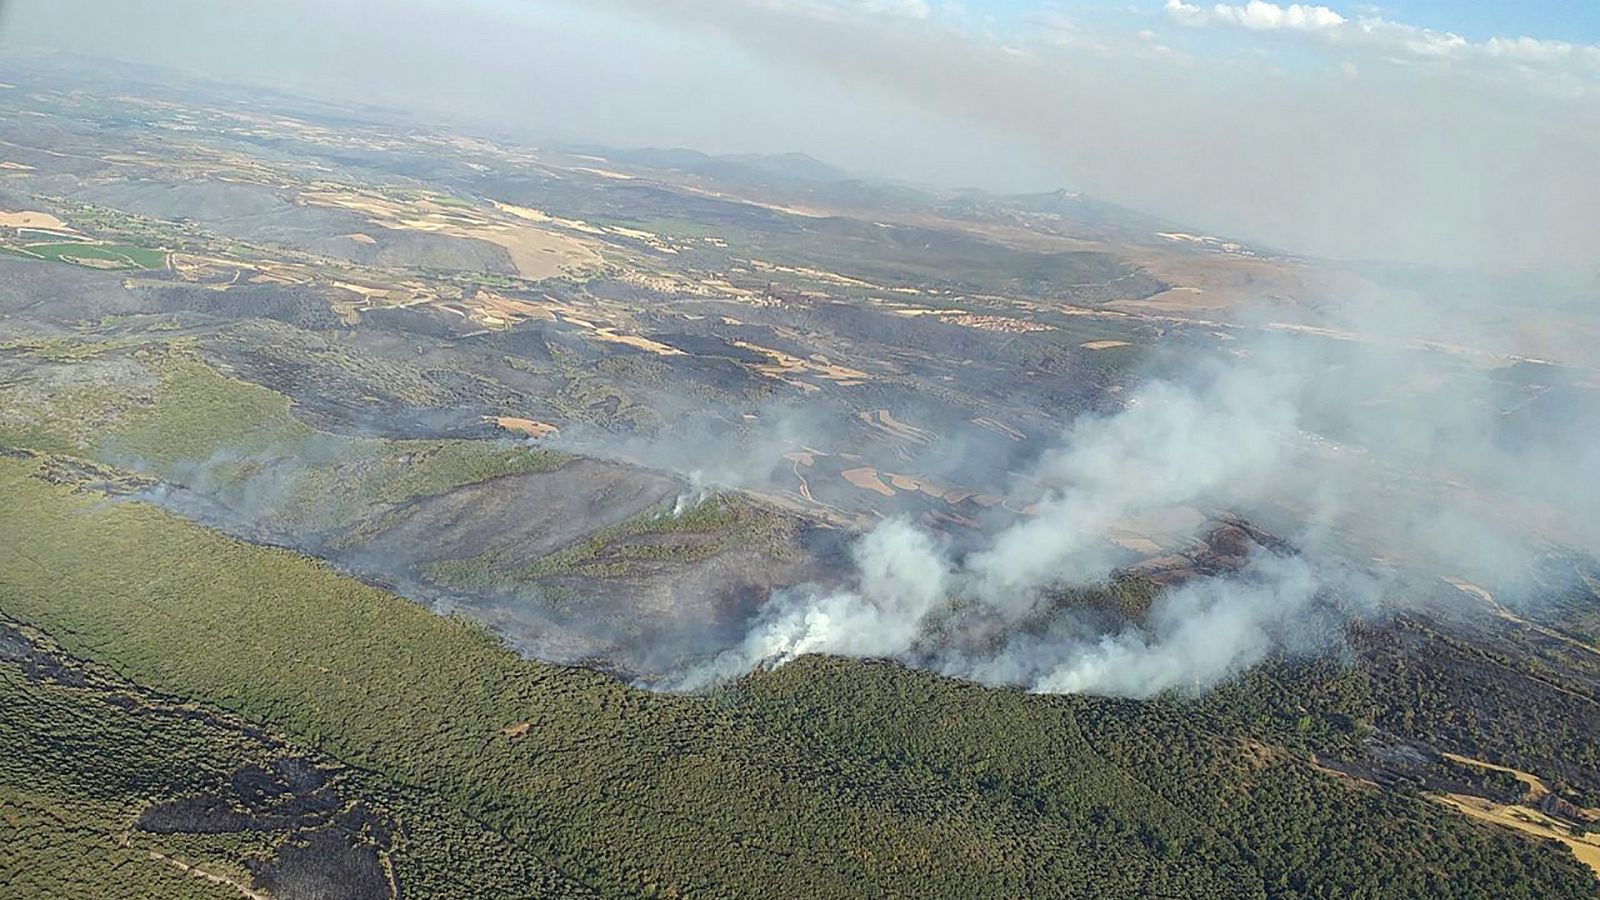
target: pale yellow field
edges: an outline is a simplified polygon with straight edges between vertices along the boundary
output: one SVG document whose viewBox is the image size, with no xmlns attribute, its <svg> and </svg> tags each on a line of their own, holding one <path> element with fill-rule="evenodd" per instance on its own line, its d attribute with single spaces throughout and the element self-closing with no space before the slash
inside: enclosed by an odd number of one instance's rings
<svg viewBox="0 0 1600 900">
<path fill-rule="evenodd" d="M 567 228 L 595 235 L 603 235 L 607 233 L 604 229 L 579 220 L 555 217 L 537 209 L 495 201 L 494 206 L 500 210 L 526 221 L 542 223 L 552 223 Z"/>
<path fill-rule="evenodd" d="M 1116 340 L 1098 340 L 1084 343 L 1080 345 L 1082 348 L 1092 350 L 1103 350 L 1129 346 L 1128 342 Z"/>
<path fill-rule="evenodd" d="M 1183 538 L 1193 534 L 1208 519 L 1204 513 L 1190 506 L 1175 506 L 1160 509 L 1132 518 L 1113 522 L 1112 527 L 1152 537 L 1166 535 Z"/>
<path fill-rule="evenodd" d="M 659 237 L 651 232 L 618 226 L 611 226 L 609 230 L 613 233 L 639 240 L 650 241 L 655 240 Z"/>
<path fill-rule="evenodd" d="M 840 474 L 844 479 L 854 486 L 862 489 L 876 492 L 885 496 L 892 497 L 896 495 L 895 491 L 879 479 L 877 470 L 870 467 L 862 467 L 844 471 Z"/>
<path fill-rule="evenodd" d="M 631 346 L 664 356 L 685 355 L 683 351 L 665 344 L 643 337 L 617 333 L 615 328 L 602 328 L 595 331 L 594 336 L 599 340 Z"/>
<path fill-rule="evenodd" d="M 114 260 L 89 257 L 77 257 L 63 254 L 59 258 L 64 262 L 89 268 L 109 270 L 124 268 L 124 263 Z"/>
<path fill-rule="evenodd" d="M 1568 826 L 1530 807 L 1518 805 L 1500 805 L 1482 798 L 1456 794 L 1446 794 L 1434 799 L 1474 819 L 1518 830 L 1537 837 L 1556 840 L 1568 847 L 1577 859 L 1600 875 L 1600 837 L 1574 835 Z"/>
<path fill-rule="evenodd" d="M 1004 423 L 994 419 L 985 417 L 980 417 L 971 420 L 972 424 L 999 434 L 1013 441 L 1021 441 L 1025 439 L 1026 435 L 1014 428 Z"/>
<path fill-rule="evenodd" d="M 48 213 L 33 211 L 10 212 L 0 211 L 0 227 L 40 229 L 70 233 L 77 233 L 69 225 L 57 217 Z"/>
<path fill-rule="evenodd" d="M 844 386 L 862 384 L 871 377 L 867 373 L 834 364 L 824 358 L 803 359 L 780 351 L 743 341 L 733 341 L 734 346 L 760 353 L 774 360 L 771 364 L 756 365 L 756 370 L 762 374 L 808 390 L 817 390 L 816 386 L 789 377 L 809 372 Z"/>
<path fill-rule="evenodd" d="M 1600 876 L 1600 835 L 1576 835 L 1568 823 L 1549 816 L 1527 804 L 1537 804 L 1551 793 L 1548 783 L 1537 776 L 1527 772 L 1452 753 L 1441 753 L 1445 758 L 1463 765 L 1510 774 L 1527 786 L 1526 804 L 1499 804 L 1484 798 L 1460 794 L 1435 795 L 1435 800 L 1477 820 L 1515 829 L 1538 837 L 1556 840 L 1570 848 L 1579 861 L 1593 869 Z"/>
<path fill-rule="evenodd" d="M 917 477 L 901 474 L 889 473 L 887 476 L 891 485 L 899 490 L 920 492 L 936 499 L 943 499 L 952 490 Z"/>
<path fill-rule="evenodd" d="M 576 167 L 572 170 L 605 178 L 615 180 L 629 181 L 634 180 L 634 176 L 610 170 L 590 167 Z"/>
<path fill-rule="evenodd" d="M 1130 532 L 1114 531 L 1110 534 L 1110 540 L 1117 545 L 1133 552 L 1150 555 L 1155 555 L 1162 552 L 1162 548 L 1147 538 Z"/>
<path fill-rule="evenodd" d="M 604 263 L 599 253 L 582 239 L 532 223 L 548 218 L 534 210 L 498 204 L 491 207 L 462 207 L 443 204 L 428 197 L 397 197 L 320 182 L 315 188 L 301 192 L 300 199 L 309 204 L 360 212 L 379 227 L 479 240 L 502 247 L 521 276 L 535 280 L 596 270 Z"/>
<path fill-rule="evenodd" d="M 582 272 L 598 268 L 604 262 L 600 255 L 579 240 L 549 230 L 517 225 L 494 225 L 478 228 L 460 229 L 459 236 L 487 241 L 504 248 L 520 275 L 535 280 Z"/>
<path fill-rule="evenodd" d="M 499 427 L 507 431 L 524 434 L 535 439 L 541 439 L 559 434 L 560 429 L 555 425 L 525 418 L 502 416 L 500 417 L 485 417 L 486 421 L 492 421 Z"/>
<path fill-rule="evenodd" d="M 374 286 L 342 281 L 332 281 L 333 286 L 359 295 L 370 300 L 397 301 L 409 298 L 409 294 L 387 286 Z"/>
<path fill-rule="evenodd" d="M 1054 327 L 1039 323 L 1010 317 L 961 313 L 945 313 L 940 316 L 947 323 L 989 332 L 1014 334 L 1053 331 Z"/>
<path fill-rule="evenodd" d="M 893 438 L 911 444 L 930 444 L 938 435 L 897 420 L 886 410 L 874 410 L 858 413 L 857 417 L 862 421 Z"/>
</svg>

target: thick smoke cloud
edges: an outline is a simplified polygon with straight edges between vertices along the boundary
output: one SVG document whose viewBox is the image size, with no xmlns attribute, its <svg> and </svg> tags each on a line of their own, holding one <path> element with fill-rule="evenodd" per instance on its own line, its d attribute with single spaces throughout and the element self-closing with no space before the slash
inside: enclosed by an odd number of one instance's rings
<svg viewBox="0 0 1600 900">
<path fill-rule="evenodd" d="M 1152 383 L 1131 398 L 1125 411 L 1109 418 L 1093 417 L 1077 421 L 1067 432 L 1062 448 L 1046 456 L 1029 477 L 1047 491 L 1036 516 L 1002 532 L 991 547 L 969 560 L 975 594 L 996 607 L 1015 610 L 1043 586 L 1058 582 L 1086 583 L 1103 575 L 1111 566 L 1105 535 L 1114 522 L 1133 519 L 1176 505 L 1195 503 L 1218 491 L 1245 482 L 1253 473 L 1273 471 L 1296 413 L 1286 396 L 1293 383 L 1241 367 L 1215 372 L 1204 386 L 1193 388 L 1165 382 Z"/>
<path fill-rule="evenodd" d="M 709 662 L 669 680 L 663 687 L 694 690 L 745 673 L 759 665 L 784 662 L 811 653 L 869 657 L 895 656 L 907 652 L 920 636 L 926 617 L 947 602 L 951 574 L 949 562 L 933 537 L 900 519 L 887 521 L 859 540 L 853 551 L 859 584 L 855 590 L 819 594 L 804 588 L 782 592 L 766 603 L 742 642 Z"/>
<path fill-rule="evenodd" d="M 993 656 L 977 659 L 959 657 L 943 661 L 944 672 L 994 683 L 1021 683 L 1041 693 L 1091 693 L 1142 698 L 1173 690 L 1203 690 L 1239 673 L 1277 651 L 1285 649 L 1320 649 L 1331 636 L 1327 631 L 1307 627 L 1305 617 L 1322 586 L 1303 559 L 1262 556 L 1237 576 L 1193 582 L 1159 597 L 1143 624 L 1092 637 L 1063 633 L 1059 627 L 1043 636 L 1015 635 Z"/>
<path fill-rule="evenodd" d="M 1311 654 L 1337 647 L 1344 622 L 1453 591 L 1442 576 L 1486 586 L 1506 604 L 1535 602 L 1532 577 L 1542 557 L 1572 549 L 1593 553 L 1600 531 L 1592 477 L 1600 419 L 1592 396 L 1523 417 L 1529 405 L 1577 374 L 1573 369 L 1474 351 L 1492 342 L 1449 297 L 1427 302 L 1387 295 L 1381 313 L 1357 297 L 1335 306 L 1319 332 L 1259 336 L 1234 354 L 1200 356 L 1137 389 L 1115 415 L 1086 415 L 1066 427 L 1056 448 L 1016 475 L 1018 487 L 1039 497 L 1032 511 L 976 547 L 957 551 L 912 523 L 891 519 L 858 541 L 855 576 L 845 590 L 798 588 L 779 594 L 762 610 L 738 645 L 660 687 L 697 689 L 808 653 L 894 658 L 963 678 L 1045 692 L 1087 692 L 1135 697 L 1207 689 L 1274 654 Z M 1243 515 L 1288 540 L 1255 547 L 1246 565 L 1168 588 L 1134 621 L 1108 623 L 1103 614 L 1058 603 L 1064 592 L 1104 589 L 1126 556 L 1108 538 L 1125 523 L 1149 520 L 1179 508 Z M 1446 315 L 1464 345 L 1417 341 L 1416 334 L 1441 333 Z M 1458 603 L 1482 603 L 1464 592 Z"/>
<path fill-rule="evenodd" d="M 1600 229 L 1600 180 L 1570 178 L 1600 154 L 1600 87 L 1562 95 L 1499 78 L 1497 70 L 1392 63 L 1380 52 L 1356 79 L 1339 75 L 1339 58 L 1302 58 L 1280 66 L 1161 54 L 1135 44 L 1085 40 L 1050 41 L 1047 36 L 990 39 L 934 22 L 849 14 L 849 4 L 764 2 L 760 0 L 598 0 L 605 6 L 694 35 L 716 37 L 777 67 L 792 67 L 863 92 L 882 95 L 1032 146 L 1078 189 L 1195 225 L 1319 255 L 1461 265 L 1523 263 L 1588 266 Z"/>
<path fill-rule="evenodd" d="M 799 589 L 780 594 L 765 607 L 740 644 L 668 685 L 692 689 L 808 653 L 911 659 L 954 675 L 1054 692 L 1083 691 L 1142 696 L 1177 687 L 1208 687 L 1268 654 L 1321 588 L 1304 561 L 1263 555 L 1237 576 L 1194 584 L 1159 598 L 1144 626 L 1098 635 L 1069 616 L 1046 622 L 1047 632 L 1015 629 L 1038 618 L 1049 590 L 1102 584 L 1114 566 L 1115 548 L 1105 538 L 1114 525 L 1179 505 L 1242 500 L 1237 486 L 1278 473 L 1295 436 L 1294 382 L 1239 365 L 1211 372 L 1196 386 L 1157 381 L 1146 386 L 1115 416 L 1082 418 L 1067 430 L 1060 448 L 1041 459 L 1025 478 L 1045 491 L 1036 515 L 1000 532 L 989 545 L 956 562 L 932 535 L 900 519 L 887 521 L 855 545 L 856 583 L 850 590 L 833 592 Z M 951 632 L 986 631 L 1004 636 L 1002 643 L 982 651 L 963 650 Z M 933 646 L 914 653 L 928 638 L 930 620 L 942 616 L 944 634 Z"/>
</svg>

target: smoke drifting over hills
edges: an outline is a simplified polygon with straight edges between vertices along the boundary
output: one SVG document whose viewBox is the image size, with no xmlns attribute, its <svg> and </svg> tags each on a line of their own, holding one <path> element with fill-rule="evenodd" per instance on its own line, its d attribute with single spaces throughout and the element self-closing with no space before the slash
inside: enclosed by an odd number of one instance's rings
<svg viewBox="0 0 1600 900">
<path fill-rule="evenodd" d="M 1200 363 L 1145 383 L 1117 414 L 1084 416 L 1068 426 L 1057 447 L 1016 477 L 1042 496 L 1033 511 L 976 548 L 956 549 L 906 520 L 889 520 L 857 542 L 855 579 L 847 591 L 795 588 L 779 595 L 752 621 L 743 642 L 664 686 L 689 690 L 807 653 L 896 658 L 961 677 L 1044 692 L 1084 692 L 1143 697 L 1171 690 L 1204 690 L 1273 654 L 1319 653 L 1337 647 L 1343 622 L 1419 602 L 1450 576 L 1486 586 L 1510 605 L 1538 602 L 1528 591 L 1540 559 L 1569 548 L 1592 553 L 1600 540 L 1600 509 L 1590 475 L 1600 463 L 1593 398 L 1522 417 L 1520 407 L 1572 375 L 1558 366 L 1414 348 L 1407 335 L 1439 331 L 1428 318 L 1446 316 L 1442 306 L 1394 301 L 1386 316 L 1366 318 L 1361 341 L 1279 336 L 1254 343 L 1228 362 Z M 1272 524 L 1288 546 L 1255 546 L 1242 567 L 1185 581 L 1158 594 L 1140 621 L 1117 624 L 1058 601 L 1064 592 L 1108 585 L 1120 554 L 1109 538 L 1118 526 L 1181 507 L 1225 511 Z M 1507 373 L 1525 370 L 1532 388 L 1507 386 Z"/>
<path fill-rule="evenodd" d="M 921 4 L 848 5 L 821 0 L 612 0 L 470 5 L 415 1 L 393 4 L 289 4 L 297 12 L 344 21 L 324 30 L 284 14 L 270 16 L 267 40 L 251 35 L 263 18 L 254 4 L 165 1 L 142 16 L 101 0 L 80 4 L 18 3 L 10 21 L 23 42 L 175 63 L 219 77 L 270 83 L 286 67 L 298 72 L 294 89 L 405 103 L 639 143 L 687 142 L 718 150 L 839 150 L 850 165 L 906 177 L 944 176 L 1011 185 L 1016 168 L 1186 222 L 1310 253 L 1424 263 L 1557 266 L 1580 287 L 1566 299 L 1488 291 L 1488 304 L 1466 303 L 1454 283 L 1424 282 L 1416 292 L 1322 298 L 1324 318 L 1302 332 L 1252 331 L 1248 341 L 1131 387 L 1122 410 L 1070 422 L 1053 449 L 1016 474 L 1036 499 L 1034 513 L 992 532 L 980 546 L 955 546 L 915 523 L 891 519 L 858 540 L 844 589 L 789 588 L 759 610 L 732 647 L 662 684 L 689 690 L 807 652 L 889 657 L 988 682 L 1134 696 L 1210 686 L 1271 654 L 1326 648 L 1343 617 L 1408 601 L 1412 575 L 1463 577 L 1514 600 L 1542 554 L 1600 545 L 1600 435 L 1592 331 L 1524 347 L 1506 321 L 1580 312 L 1594 301 L 1593 249 L 1600 244 L 1600 110 L 1592 82 L 1568 91 L 1501 78 L 1505 71 L 1350 62 L 1327 48 L 1296 72 L 1215 57 L 1171 58 L 1149 42 L 1107 48 L 1061 30 L 1003 37 L 932 21 Z M 1107 538 L 1117 525 L 1177 507 L 1241 516 L 1284 538 L 1294 552 L 1260 547 L 1236 569 L 1190 580 L 1159 595 L 1138 622 L 1110 624 L 1058 602 L 1064 591 L 1102 585 L 1126 559 Z M 604 448 L 690 473 L 705 461 L 707 479 L 739 488 L 762 477 L 732 464 L 823 441 L 802 413 L 766 430 L 773 453 L 694 445 Z M 333 50 L 296 39 L 325 32 L 363 36 Z M 1212 18 L 1188 3 L 1175 5 L 1190 27 Z M 627 65 L 592 66 L 601 49 Z"/>
<path fill-rule="evenodd" d="M 1446 60 L 1443 68 L 1393 61 L 1379 48 L 1336 44 L 1332 55 L 1253 65 L 1177 52 L 1167 45 L 1042 17 L 1033 31 L 996 35 L 952 27 L 927 16 L 907 16 L 831 2 L 770 3 L 734 0 L 602 0 L 604 4 L 688 33 L 713 36 L 764 60 L 975 125 L 981 133 L 1021 140 L 1082 190 L 1196 225 L 1322 255 L 1469 264 L 1505 262 L 1588 265 L 1600 224 L 1600 182 L 1563 177 L 1600 155 L 1600 91 L 1586 69 L 1572 86 L 1554 77 L 1508 79 L 1500 68 Z"/>
<path fill-rule="evenodd" d="M 1116 416 L 1083 418 L 1069 428 L 1060 446 L 1025 474 L 1045 492 L 1035 515 L 999 532 L 988 545 L 956 561 L 934 536 L 902 520 L 890 520 L 863 537 L 854 550 L 859 576 L 853 590 L 820 594 L 799 588 L 779 596 L 762 611 L 743 643 L 677 683 L 690 688 L 764 664 L 812 653 L 912 658 L 952 674 L 1050 691 L 1077 691 L 1145 695 L 1180 686 L 1206 686 L 1260 659 L 1316 593 L 1319 585 L 1304 562 L 1265 555 L 1238 575 L 1195 583 L 1158 599 L 1147 628 L 1097 635 L 1069 614 L 1043 619 L 1044 632 L 1023 624 L 1038 625 L 1051 589 L 1102 585 L 1114 566 L 1115 547 L 1106 539 L 1115 523 L 1150 515 L 1176 505 L 1243 500 L 1238 490 L 1267 484 L 1283 463 L 1296 425 L 1288 384 L 1239 367 L 1215 373 L 1203 385 L 1188 387 L 1166 381 L 1149 384 Z M 982 630 L 1000 637 L 983 650 L 962 650 L 959 632 Z M 935 617 L 940 635 L 929 635 Z"/>
<path fill-rule="evenodd" d="M 1307 34 L 1287 59 L 1273 43 L 1245 44 L 1228 53 L 1184 49 L 1208 34 L 1150 0 L 1113 28 L 1043 16 L 1003 33 L 944 15 L 911 15 L 923 5 L 814 0 L 537 0 L 288 2 L 272 17 L 239 0 L 158 0 L 130 13 L 122 3 L 22 0 L 12 15 L 11 42 L 189 68 L 209 76 L 474 118 L 514 131 L 635 145 L 688 145 L 707 150 L 780 152 L 799 149 L 868 172 L 899 178 L 1015 189 L 1068 186 L 1198 227 L 1318 255 L 1448 263 L 1589 265 L 1600 234 L 1600 180 L 1578 177 L 1600 154 L 1600 107 L 1593 48 L 1547 48 L 1568 67 L 1530 63 L 1539 46 L 1505 41 L 1401 59 L 1386 43 Z M 1286 38 L 1258 29 L 1246 34 L 1260 43 Z M 1407 47 L 1405 32 L 1391 26 L 1380 33 Z"/>
</svg>

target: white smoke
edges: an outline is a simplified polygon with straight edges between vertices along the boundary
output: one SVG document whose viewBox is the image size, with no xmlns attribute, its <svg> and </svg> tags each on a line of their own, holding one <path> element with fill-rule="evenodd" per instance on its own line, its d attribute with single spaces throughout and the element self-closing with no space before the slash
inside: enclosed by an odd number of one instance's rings
<svg viewBox="0 0 1600 900">
<path fill-rule="evenodd" d="M 1015 633 L 995 652 L 985 655 L 943 654 L 936 662 L 944 673 L 991 683 L 1019 684 L 1039 693 L 1085 693 L 1142 698 L 1173 690 L 1201 692 L 1261 661 L 1274 650 L 1292 648 L 1310 637 L 1304 630 L 1306 613 L 1322 586 L 1303 559 L 1265 554 L 1257 556 L 1246 569 L 1232 576 L 1194 581 L 1159 596 L 1143 623 L 1100 635 L 1072 634 L 1073 621 L 1065 618 L 1043 634 Z"/>
<path fill-rule="evenodd" d="M 1207 688 L 1258 662 L 1282 642 L 1283 634 L 1317 593 L 1318 586 L 1304 562 L 1267 556 L 1257 562 L 1250 578 L 1196 581 L 1163 596 L 1152 610 L 1149 624 L 1106 636 L 1086 651 L 1074 652 L 1034 684 L 1036 691 L 1055 693 L 1091 692 L 1127 696 L 1147 696 L 1178 687 Z"/>
<path fill-rule="evenodd" d="M 715 488 L 704 480 L 699 471 L 688 473 L 688 489 L 677 496 L 674 501 L 670 516 L 675 519 L 700 508 L 705 502 L 715 496 L 716 492 Z"/>
<path fill-rule="evenodd" d="M 933 535 L 901 519 L 887 521 L 865 535 L 854 547 L 855 588 L 836 592 L 799 589 L 778 594 L 763 608 L 741 643 L 672 683 L 676 689 L 695 689 L 809 653 L 862 657 L 907 657 L 925 636 L 931 615 L 958 607 L 964 618 L 991 617 L 1006 629 L 1035 615 L 1047 589 L 1101 584 L 1114 563 L 1114 547 L 1105 538 L 1115 523 L 1179 504 L 1204 502 L 1211 494 L 1277 471 L 1296 431 L 1292 381 L 1241 368 L 1219 370 L 1199 389 L 1156 381 L 1139 392 L 1118 415 L 1083 418 L 1068 429 L 1061 449 L 1045 456 L 1026 478 L 1046 491 L 1035 516 L 1003 530 L 988 547 L 955 564 Z M 1141 696 L 1181 686 L 1207 686 L 1263 658 L 1279 632 L 1315 596 L 1315 584 L 1305 563 L 1266 555 L 1234 578 L 1198 583 L 1159 598 L 1145 626 L 1106 636 L 1068 634 L 1070 619 L 1055 622 L 1050 633 L 1013 635 L 995 651 L 973 654 L 942 648 L 933 651 L 933 667 L 984 682 L 1021 684 L 1042 692 L 1083 691 Z"/>
<path fill-rule="evenodd" d="M 1458 352 L 1370 352 L 1365 342 L 1271 340 L 1255 343 L 1242 358 L 1146 384 L 1116 414 L 1084 416 L 1066 428 L 1058 447 L 1017 478 L 1018 490 L 1038 497 L 1031 514 L 1000 530 L 981 547 L 957 556 L 928 533 L 901 519 L 885 523 L 858 541 L 853 587 L 845 592 L 789 591 L 771 601 L 740 644 L 674 685 L 694 689 L 808 653 L 895 658 L 960 677 L 1044 692 L 1087 692 L 1135 697 L 1206 689 L 1275 654 L 1325 650 L 1339 635 L 1340 617 L 1381 608 L 1404 574 L 1453 575 L 1511 589 L 1550 543 L 1528 527 L 1531 520 L 1559 521 L 1568 537 L 1594 534 L 1586 451 L 1560 460 L 1560 448 L 1590 446 L 1597 422 L 1579 416 L 1522 429 L 1494 401 L 1506 387 L 1494 378 L 1508 363 L 1462 364 Z M 1181 508 L 1270 516 L 1298 551 L 1256 549 L 1241 570 L 1189 580 L 1157 597 L 1144 616 L 1123 626 L 1056 602 L 1066 591 L 1103 588 L 1127 554 L 1109 539 L 1119 528 Z M 1426 318 L 1414 318 L 1402 328 L 1384 323 L 1388 335 L 1427 328 Z M 1540 498 L 1530 521 L 1513 501 Z"/>
<path fill-rule="evenodd" d="M 1180 504 L 1194 503 L 1210 493 L 1245 482 L 1250 474 L 1274 472 L 1295 426 L 1294 382 L 1250 369 L 1229 368 L 1217 373 L 1199 390 L 1163 382 L 1152 383 L 1131 398 L 1125 410 L 1113 416 L 1080 419 L 1067 431 L 1062 448 L 1046 456 L 1030 477 L 1047 491 L 1036 516 L 1002 532 L 990 548 L 968 560 L 974 593 L 985 602 L 1014 616 L 1026 614 L 1039 589 L 1056 583 L 1087 584 L 1102 578 L 1111 566 L 1112 552 L 1105 533 L 1116 523 Z"/>
<path fill-rule="evenodd" d="M 933 536 L 897 518 L 885 522 L 859 540 L 852 551 L 859 573 L 858 590 L 826 593 L 798 589 L 778 594 L 766 605 L 740 645 L 719 654 L 714 660 L 683 675 L 672 687 L 691 690 L 750 671 L 757 666 L 779 664 L 810 652 L 862 657 L 897 656 L 909 650 L 920 635 L 925 618 L 948 598 L 950 566 Z"/>
</svg>

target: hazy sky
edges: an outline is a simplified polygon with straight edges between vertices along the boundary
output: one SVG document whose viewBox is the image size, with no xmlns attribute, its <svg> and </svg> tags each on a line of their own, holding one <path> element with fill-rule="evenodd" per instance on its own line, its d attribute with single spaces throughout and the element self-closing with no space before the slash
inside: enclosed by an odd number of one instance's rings
<svg viewBox="0 0 1600 900">
<path fill-rule="evenodd" d="M 446 114 L 494 121 L 511 132 L 626 145 L 680 145 L 715 151 L 804 151 L 868 173 L 926 182 L 1010 190 L 1072 187 L 1212 230 L 1319 254 L 1433 261 L 1597 265 L 1600 253 L 1600 3 L 1465 4 L 1418 0 L 1383 7 L 1133 0 L 1123 4 L 953 0 L 286 0 L 268 5 L 242 0 L 12 0 L 0 39 L 0 80 L 6 43 L 165 65 L 217 78 L 402 106 L 425 118 Z"/>
</svg>

